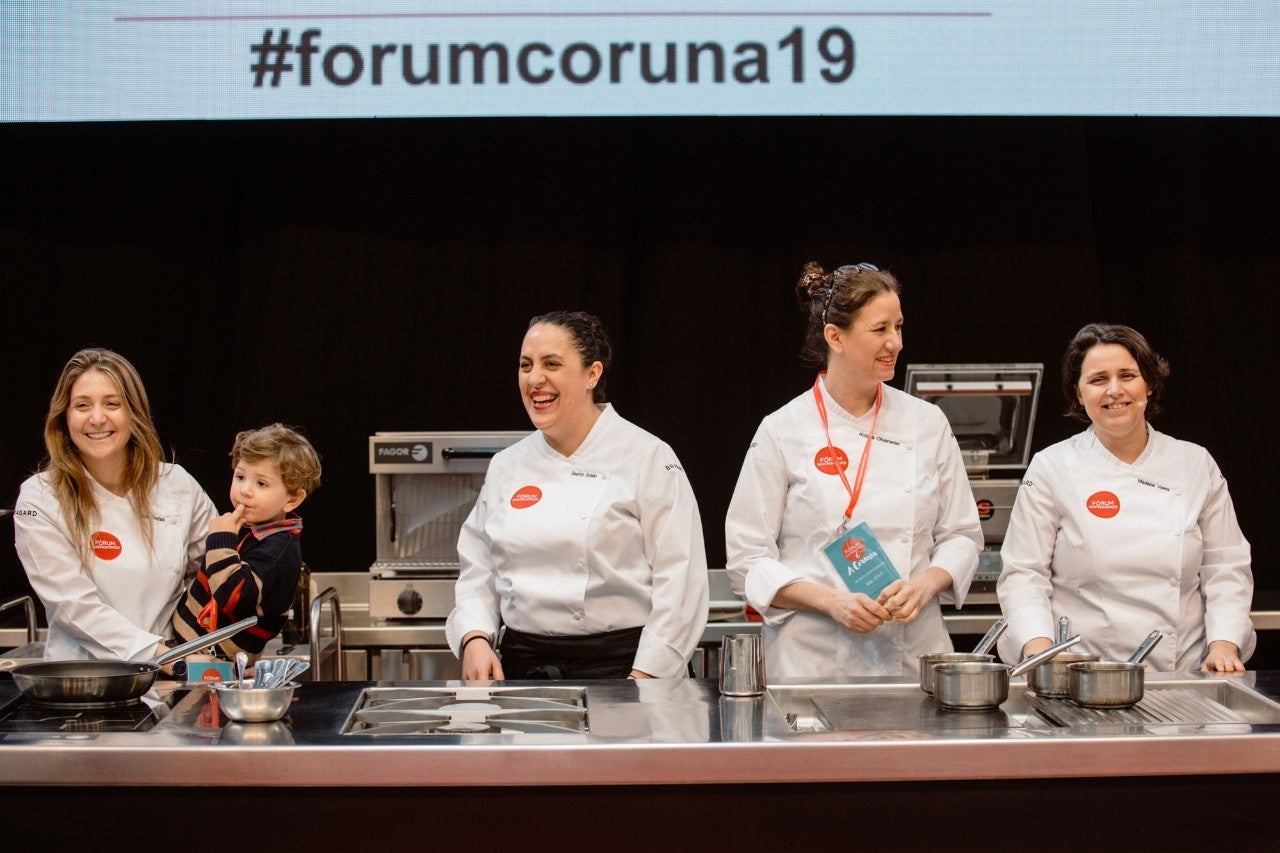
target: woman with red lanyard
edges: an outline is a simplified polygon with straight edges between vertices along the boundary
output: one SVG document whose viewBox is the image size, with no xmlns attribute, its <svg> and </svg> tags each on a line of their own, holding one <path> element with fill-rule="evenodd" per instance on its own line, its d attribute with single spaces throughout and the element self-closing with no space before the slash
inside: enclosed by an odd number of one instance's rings
<svg viewBox="0 0 1280 853">
<path fill-rule="evenodd" d="M 961 453 L 945 415 L 934 405 L 889 387 L 903 344 L 899 284 L 892 274 L 865 263 L 840 267 L 831 274 L 810 261 L 795 288 L 808 322 L 802 356 L 819 371 L 813 386 L 763 420 L 747 452 L 726 519 L 727 568 L 735 592 L 762 614 L 768 677 L 917 676 L 919 655 L 953 649 L 940 609 L 940 596 L 962 603 L 974 573 L 983 538 Z"/>
</svg>

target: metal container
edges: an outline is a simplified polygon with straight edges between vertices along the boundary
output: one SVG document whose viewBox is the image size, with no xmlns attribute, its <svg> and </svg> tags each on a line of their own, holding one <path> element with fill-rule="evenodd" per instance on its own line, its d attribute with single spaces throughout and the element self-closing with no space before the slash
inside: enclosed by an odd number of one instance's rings
<svg viewBox="0 0 1280 853">
<path fill-rule="evenodd" d="M 937 653 L 919 656 L 920 663 L 919 680 L 921 690 L 927 694 L 933 695 L 935 691 L 935 666 L 942 663 L 974 662 L 979 663 L 994 661 L 994 655 L 963 652 L 952 652 L 950 653 Z"/>
<path fill-rule="evenodd" d="M 987 653 L 1006 629 L 1008 624 L 1007 619 L 1001 617 L 991 627 L 975 647 L 972 653 L 936 653 L 920 656 L 920 687 L 925 693 L 933 695 L 935 682 L 933 668 L 935 664 L 946 662 L 989 662 L 994 660 L 994 656 Z"/>
<path fill-rule="evenodd" d="M 724 696 L 738 697 L 760 696 L 764 693 L 765 683 L 763 649 L 763 637 L 756 633 L 737 633 L 726 635 L 722 638 L 719 687 Z"/>
<path fill-rule="evenodd" d="M 1069 664 L 1069 695 L 1073 702 L 1085 707 L 1102 709 L 1131 707 L 1144 697 L 1145 666 L 1142 662 L 1163 636 L 1161 631 L 1153 630 L 1134 652 L 1127 661 L 1115 661 L 1101 660 Z"/>
<path fill-rule="evenodd" d="M 232 720 L 239 722 L 271 722 L 281 719 L 289 709 L 297 683 L 292 682 L 278 687 L 254 688 L 250 679 L 236 683 L 215 685 L 213 689 L 217 697 L 219 707 Z"/>
<path fill-rule="evenodd" d="M 1100 660 L 1100 655 L 1088 653 L 1062 653 L 1050 661 L 1038 666 L 1027 674 L 1028 687 L 1040 697 L 1065 697 L 1071 694 L 1069 664 Z"/>
<path fill-rule="evenodd" d="M 1051 647 L 1014 666 L 993 662 L 972 662 L 940 663 L 934 665 L 934 697 L 943 708 L 950 710 L 988 711 L 996 708 L 1008 699 L 1009 684 L 1011 677 L 1020 675 L 1039 665 L 1079 642 L 1081 638 L 1077 636 Z"/>
<path fill-rule="evenodd" d="M 1145 665 L 1123 661 L 1099 661 L 1073 664 L 1069 666 L 1069 697 L 1078 704 L 1092 708 L 1127 708 L 1139 702 L 1144 697 Z"/>
</svg>

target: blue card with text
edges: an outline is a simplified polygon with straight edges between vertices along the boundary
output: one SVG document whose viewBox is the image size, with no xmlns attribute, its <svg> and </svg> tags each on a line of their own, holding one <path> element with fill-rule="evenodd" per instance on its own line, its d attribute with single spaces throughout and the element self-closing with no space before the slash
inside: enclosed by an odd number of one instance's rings
<svg viewBox="0 0 1280 853">
<path fill-rule="evenodd" d="M 862 522 L 839 536 L 823 549 L 825 554 L 850 591 L 856 593 L 861 592 L 874 600 L 884 588 L 901 577 L 867 522 Z"/>
</svg>

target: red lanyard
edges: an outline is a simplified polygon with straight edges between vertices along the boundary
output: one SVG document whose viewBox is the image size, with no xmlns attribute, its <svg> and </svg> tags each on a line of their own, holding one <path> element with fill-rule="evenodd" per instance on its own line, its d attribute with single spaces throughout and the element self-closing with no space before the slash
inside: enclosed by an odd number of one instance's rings
<svg viewBox="0 0 1280 853">
<path fill-rule="evenodd" d="M 874 439 L 876 423 L 882 400 L 882 384 L 878 383 L 872 422 L 861 456 L 853 487 L 851 487 L 842 467 L 840 466 L 830 437 L 828 417 L 820 388 L 821 378 L 826 374 L 825 370 L 819 372 L 814 384 L 813 391 L 818 410 L 827 436 L 827 448 L 831 455 L 832 464 L 836 469 L 843 484 L 851 497 L 837 532 L 843 532 L 852 515 L 855 506 L 860 496 L 871 447 Z"/>
</svg>

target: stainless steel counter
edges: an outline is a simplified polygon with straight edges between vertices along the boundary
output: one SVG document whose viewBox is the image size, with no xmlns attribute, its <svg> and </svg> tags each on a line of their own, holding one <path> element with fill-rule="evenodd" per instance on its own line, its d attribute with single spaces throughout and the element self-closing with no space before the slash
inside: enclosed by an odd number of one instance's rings
<svg viewBox="0 0 1280 853">
<path fill-rule="evenodd" d="M 724 699 L 710 679 L 576 682 L 587 687 L 590 731 L 549 734 L 366 735 L 341 733 L 367 682 L 311 682 L 300 685 L 294 706 L 283 722 L 268 724 L 233 724 L 219 717 L 208 689 L 182 689 L 169 712 L 148 731 L 112 732 L 0 733 L 0 786 L 110 786 L 125 778 L 134 786 L 451 786 L 620 785 L 1050 778 L 1182 774 L 1280 774 L 1280 722 L 1258 722 L 1056 727 L 1030 721 L 1021 707 L 1026 683 L 1015 679 L 1002 724 L 956 712 L 942 722 L 918 687 L 885 679 L 851 679 L 833 686 L 892 693 L 898 702 L 913 700 L 918 713 L 902 715 L 902 725 L 796 732 L 787 718 L 797 695 L 815 695 L 808 686 L 778 682 L 762 700 Z M 1280 673 L 1247 673 L 1231 685 L 1280 721 Z M 1207 676 L 1150 676 L 1151 690 L 1211 679 Z M 0 683 L 0 701 L 17 695 L 8 679 Z"/>
</svg>

